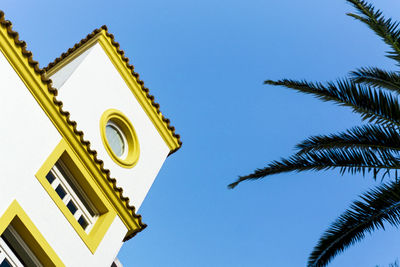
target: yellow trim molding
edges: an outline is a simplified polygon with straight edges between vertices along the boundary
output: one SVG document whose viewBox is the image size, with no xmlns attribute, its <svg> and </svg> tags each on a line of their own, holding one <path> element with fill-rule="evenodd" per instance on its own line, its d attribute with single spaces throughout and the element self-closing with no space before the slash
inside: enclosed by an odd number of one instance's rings
<svg viewBox="0 0 400 267">
<path fill-rule="evenodd" d="M 87 169 L 88 172 L 98 187 L 112 205 L 114 209 L 127 228 L 126 240 L 147 226 L 141 222 L 141 216 L 135 214 L 134 207 L 130 206 L 127 198 L 123 197 L 122 190 L 115 185 L 115 179 L 111 179 L 108 171 L 103 168 L 102 161 L 97 158 L 95 151 L 90 149 L 90 142 L 83 139 L 83 132 L 76 130 L 76 122 L 70 120 L 69 113 L 62 109 L 62 102 L 56 99 L 57 91 L 51 87 L 50 81 L 44 76 L 44 72 L 38 67 L 38 63 L 33 60 L 31 52 L 27 51 L 25 47 L 25 42 L 18 40 L 18 34 L 11 29 L 11 24 L 4 19 L 4 14 L 0 13 L 0 51 L 7 59 L 42 109 L 49 118 L 76 156 Z"/>
<path fill-rule="evenodd" d="M 65 217 L 69 222 L 92 253 L 94 254 L 97 248 L 116 216 L 116 213 L 106 197 L 97 186 L 93 179 L 66 142 L 63 139 L 57 146 L 36 174 L 36 177 Z M 80 186 L 96 209 L 100 214 L 89 234 L 85 232 L 56 192 L 46 178 L 46 176 L 59 159 L 65 164 Z"/>
<path fill-rule="evenodd" d="M 133 126 L 129 120 L 121 111 L 114 109 L 109 109 L 102 114 L 100 121 L 100 131 L 103 144 L 111 158 L 115 162 L 122 167 L 127 168 L 131 168 L 135 166 L 139 158 L 140 151 L 140 147 L 138 139 L 135 131 Z M 106 127 L 109 122 L 113 122 L 119 128 L 126 139 L 128 148 L 127 154 L 125 158 L 121 158 L 116 155 L 112 149 L 107 139 L 106 132 Z"/>
<path fill-rule="evenodd" d="M 116 47 L 112 43 L 111 38 L 107 36 L 106 30 L 102 28 L 101 31 L 91 38 L 61 61 L 47 71 L 46 76 L 50 77 L 88 49 L 97 43 L 99 43 L 129 88 L 148 116 L 171 151 L 175 151 L 180 148 L 181 144 L 178 138 L 172 133 L 168 127 L 168 123 L 164 122 L 162 114 L 153 105 L 152 101 L 146 96 L 136 78 L 132 74 L 132 70 L 129 69 L 118 52 Z"/>
<path fill-rule="evenodd" d="M 47 242 L 22 208 L 16 200 L 14 200 L 7 209 L 0 219 L 0 236 L 10 224 L 13 227 L 21 238 L 42 264 L 44 266 L 65 266 L 55 252 Z"/>
</svg>

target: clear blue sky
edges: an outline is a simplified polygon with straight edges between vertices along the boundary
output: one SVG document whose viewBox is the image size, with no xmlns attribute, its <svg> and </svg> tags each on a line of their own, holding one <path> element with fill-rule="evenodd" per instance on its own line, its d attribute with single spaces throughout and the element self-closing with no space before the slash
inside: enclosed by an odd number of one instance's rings
<svg viewBox="0 0 400 267">
<path fill-rule="evenodd" d="M 160 104 L 163 112 L 182 135 L 183 148 L 167 160 L 139 212 L 148 225 L 147 229 L 125 244 L 118 257 L 125 266 L 155 267 L 162 266 L 180 267 L 195 266 L 304 266 L 310 252 L 321 234 L 328 226 L 357 196 L 375 184 L 371 178 L 346 175 L 341 177 L 337 171 L 277 175 L 263 181 L 244 183 L 233 191 L 225 187 L 239 175 L 264 166 L 268 161 L 291 154 L 295 144 L 310 135 L 340 131 L 362 122 L 348 109 L 321 102 L 286 89 L 261 85 L 264 79 L 294 78 L 321 81 L 342 77 L 355 68 L 365 66 L 395 67 L 389 59 L 384 58 L 385 45 L 365 26 L 344 15 L 352 8 L 344 1 L 294 0 L 213 0 L 191 1 L 186 0 L 106 1 L 28 1 L 2 0 L 0 6 L 43 67 L 94 29 L 106 23 Z M 386 266 L 400 255 L 400 232 L 388 226 L 387 231 L 380 231 L 336 257 L 330 266 Z M 387 15 L 399 19 L 400 2 L 393 0 L 373 0 Z"/>
</svg>

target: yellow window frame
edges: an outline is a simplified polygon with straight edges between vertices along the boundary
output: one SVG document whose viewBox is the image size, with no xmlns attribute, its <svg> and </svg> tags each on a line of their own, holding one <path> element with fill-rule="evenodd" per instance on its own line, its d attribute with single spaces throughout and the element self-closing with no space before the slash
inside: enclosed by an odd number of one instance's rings
<svg viewBox="0 0 400 267">
<path fill-rule="evenodd" d="M 116 216 L 116 213 L 106 197 L 97 185 L 94 178 L 90 174 L 64 139 L 62 139 L 35 175 L 36 177 L 65 217 L 91 252 L 93 255 L 101 242 Z M 98 218 L 88 234 L 84 230 L 47 180 L 46 176 L 60 158 L 79 184 L 79 185 L 87 195 L 92 203 L 100 214 Z"/>
<path fill-rule="evenodd" d="M 14 200 L 7 209 L 0 219 L 0 236 L 10 224 L 13 227 L 29 248 L 35 255 L 41 263 L 45 266 L 65 266 L 64 264 L 57 255 L 36 227 L 22 208 L 16 200 Z"/>
</svg>

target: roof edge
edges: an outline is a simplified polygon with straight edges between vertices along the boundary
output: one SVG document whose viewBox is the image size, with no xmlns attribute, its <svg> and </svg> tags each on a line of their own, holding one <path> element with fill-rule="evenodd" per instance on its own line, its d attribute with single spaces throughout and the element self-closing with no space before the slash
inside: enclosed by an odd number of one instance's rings
<svg viewBox="0 0 400 267">
<path fill-rule="evenodd" d="M 63 110 L 63 102 L 57 99 L 58 90 L 52 86 L 52 81 L 46 75 L 46 68 L 40 68 L 38 62 L 33 59 L 33 55 L 31 51 L 27 50 L 26 42 L 19 39 L 19 34 L 12 29 L 12 23 L 8 20 L 6 20 L 4 12 L 0 10 L 0 26 L 4 27 L 8 35 L 13 41 L 16 48 L 20 49 L 22 56 L 26 59 L 29 66 L 33 71 L 39 77 L 42 84 L 47 87 L 47 91 L 46 95 L 50 95 L 51 100 L 58 111 L 58 115 L 62 118 L 65 123 L 70 126 L 73 133 L 80 142 L 82 146 L 97 168 L 106 178 L 111 187 L 116 193 L 119 198 L 129 212 L 131 216 L 137 220 L 138 226 L 137 228 L 130 231 L 124 239 L 125 242 L 147 227 L 147 225 L 143 223 L 141 215 L 136 214 L 134 206 L 130 205 L 130 201 L 129 198 L 123 195 L 123 189 L 116 184 L 116 179 L 111 177 L 109 169 L 104 168 L 104 162 L 97 157 L 97 151 L 90 148 L 91 144 L 90 142 L 84 139 L 84 133 L 77 128 L 77 123 L 70 119 L 70 112 Z"/>
<path fill-rule="evenodd" d="M 104 30 L 105 35 L 109 40 L 111 44 L 115 49 L 121 60 L 129 71 L 129 72 L 136 82 L 140 87 L 141 91 L 150 103 L 153 109 L 159 117 L 166 128 L 175 141 L 173 146 L 167 144 L 171 149 L 168 155 L 169 156 L 176 152 L 183 145 L 180 139 L 180 135 L 175 133 L 175 127 L 172 126 L 169 119 L 163 116 L 160 110 L 160 105 L 155 101 L 155 97 L 151 95 L 149 89 L 145 86 L 143 81 L 139 79 L 139 74 L 134 71 L 134 66 L 129 63 L 129 59 L 125 56 L 125 52 L 120 49 L 120 44 L 116 42 L 113 34 L 109 33 L 106 25 L 104 25 L 99 28 L 93 31 L 80 41 L 63 53 L 53 61 L 43 68 L 46 72 L 51 75 L 53 70 L 59 71 L 56 69 L 60 66 L 80 49 L 92 41 Z"/>
</svg>

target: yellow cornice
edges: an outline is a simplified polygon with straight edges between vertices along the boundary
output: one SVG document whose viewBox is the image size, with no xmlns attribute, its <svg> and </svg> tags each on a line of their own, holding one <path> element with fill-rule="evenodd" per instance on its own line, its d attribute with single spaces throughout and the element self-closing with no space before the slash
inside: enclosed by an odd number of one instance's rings
<svg viewBox="0 0 400 267">
<path fill-rule="evenodd" d="M 148 89 L 144 87 L 143 82 L 138 79 L 138 74 L 133 71 L 133 66 L 128 63 L 129 60 L 124 56 L 124 52 L 119 49 L 119 44 L 114 41 L 112 34 L 108 33 L 106 28 L 105 26 L 95 31 L 59 58 L 58 58 L 46 68 L 46 73 L 47 77 L 50 77 L 62 68 L 84 52 L 95 44 L 99 43 L 127 85 L 150 119 L 169 148 L 171 154 L 179 149 L 182 144 L 179 135 L 175 134 L 175 128 L 169 125 L 169 120 L 163 116 L 159 109 L 159 105 L 154 102 L 154 97 L 149 94 Z"/>
<path fill-rule="evenodd" d="M 0 11 L 0 49 L 11 65 L 29 90 L 32 95 L 52 122 L 61 135 L 68 143 L 90 173 L 95 179 L 97 184 L 101 190 L 108 198 L 116 212 L 128 229 L 128 233 L 125 239 L 128 239 L 147 226 L 142 223 L 140 215 L 135 214 L 135 208 L 129 204 L 129 199 L 122 195 L 123 190 L 116 186 L 116 180 L 110 177 L 110 171 L 103 168 L 103 161 L 97 158 L 97 151 L 90 149 L 90 142 L 84 139 L 83 132 L 77 129 L 77 123 L 69 118 L 70 116 L 68 111 L 62 110 L 63 103 L 56 98 L 57 90 L 51 86 L 51 81 L 45 75 L 45 71 L 39 68 L 38 63 L 32 59 L 32 53 L 26 50 L 26 45 L 24 41 L 19 40 L 18 33 L 12 30 L 12 24 L 4 19 L 4 13 Z"/>
</svg>

